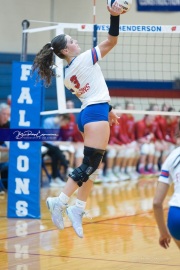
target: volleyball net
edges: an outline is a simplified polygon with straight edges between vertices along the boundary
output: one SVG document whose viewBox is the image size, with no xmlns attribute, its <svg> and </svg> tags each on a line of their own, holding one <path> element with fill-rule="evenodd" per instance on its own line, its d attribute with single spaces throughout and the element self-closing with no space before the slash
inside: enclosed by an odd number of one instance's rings
<svg viewBox="0 0 180 270">
<path fill-rule="evenodd" d="M 112 105 L 119 105 L 122 112 L 133 113 L 125 110 L 125 105 L 127 101 L 134 103 L 135 107 L 133 114 L 145 114 L 146 110 L 150 108 L 149 114 L 155 114 L 170 115 L 174 114 L 179 115 L 180 89 L 180 26 L 168 25 L 121 25 L 118 43 L 115 47 L 103 60 L 99 62 L 110 92 L 112 99 Z M 98 24 L 100 25 L 86 24 L 55 23 L 52 25 L 27 29 L 22 32 L 30 34 L 54 30 L 56 35 L 63 33 L 69 34 L 72 38 L 77 40 L 79 45 L 83 51 L 92 48 L 95 39 L 99 43 L 107 38 L 107 33 L 110 25 Z M 64 65 L 63 60 L 56 58 L 56 63 L 58 67 L 56 70 L 57 75 L 59 75 L 56 79 L 57 100 L 58 104 L 57 106 L 58 110 L 42 112 L 42 114 L 49 114 L 59 112 L 66 111 L 66 101 L 65 90 L 63 80 L 64 77 L 63 70 Z M 161 108 L 166 102 L 173 110 L 170 112 L 162 112 Z M 156 107 L 156 111 L 151 110 L 152 104 Z M 38 24 L 37 21 L 30 21 L 32 27 L 34 23 Z M 78 108 L 73 112 L 79 112 Z"/>
</svg>

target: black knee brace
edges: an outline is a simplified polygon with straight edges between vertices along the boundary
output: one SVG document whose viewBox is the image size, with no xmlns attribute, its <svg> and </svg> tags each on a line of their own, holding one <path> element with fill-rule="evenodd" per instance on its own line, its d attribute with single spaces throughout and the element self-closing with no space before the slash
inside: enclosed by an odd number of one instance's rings
<svg viewBox="0 0 180 270">
<path fill-rule="evenodd" d="M 105 150 L 97 149 L 85 146 L 84 149 L 84 154 L 83 163 L 70 174 L 69 175 L 78 185 L 79 187 L 82 186 L 83 182 L 86 182 L 89 178 L 89 177 L 98 167 L 102 159 L 105 152 Z"/>
</svg>

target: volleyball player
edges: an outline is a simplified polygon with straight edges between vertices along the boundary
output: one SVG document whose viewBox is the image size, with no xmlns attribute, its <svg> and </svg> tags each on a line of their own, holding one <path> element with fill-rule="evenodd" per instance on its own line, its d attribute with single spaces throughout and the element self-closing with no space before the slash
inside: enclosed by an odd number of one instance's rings
<svg viewBox="0 0 180 270">
<path fill-rule="evenodd" d="M 68 35 L 62 34 L 56 37 L 49 43 L 47 43 L 37 55 L 34 61 L 32 70 L 37 70 L 39 77 L 45 81 L 46 86 L 50 85 L 52 76 L 55 75 L 52 67 L 54 63 L 53 58 L 54 54 L 58 57 L 66 60 L 68 64 L 65 70 L 65 86 L 74 94 L 79 98 L 82 103 L 81 111 L 79 115 L 78 126 L 84 137 L 84 156 L 82 164 L 71 173 L 63 190 L 58 197 L 52 198 L 47 198 L 47 205 L 51 213 L 53 223 L 60 229 L 64 229 L 63 212 L 65 210 L 72 223 L 73 228 L 79 237 L 83 238 L 82 218 L 85 208 L 87 199 L 93 185 L 93 182 L 98 174 L 98 168 L 104 155 L 109 138 L 110 129 L 109 125 L 118 124 L 118 117 L 114 112 L 109 104 L 110 100 L 109 92 L 102 72 L 97 62 L 110 52 L 110 51 L 117 43 L 119 32 L 119 16 L 117 12 L 120 14 L 120 8 L 113 7 L 114 9 L 107 8 L 110 13 L 110 26 L 107 39 L 94 48 L 86 51 L 80 54 L 80 48 L 77 41 Z M 75 192 L 78 187 L 77 199 L 74 206 L 67 206 L 71 195 Z"/>
<path fill-rule="evenodd" d="M 172 236 L 180 250 L 180 146 L 172 151 L 163 164 L 160 177 L 159 178 L 157 187 L 153 203 L 154 212 L 156 221 L 160 232 L 159 243 L 163 248 L 168 248 Z M 167 194 L 169 187 L 172 182 L 174 185 L 174 192 L 169 202 L 169 210 L 168 212 L 167 227 L 164 220 L 163 209 L 163 202 Z"/>
</svg>

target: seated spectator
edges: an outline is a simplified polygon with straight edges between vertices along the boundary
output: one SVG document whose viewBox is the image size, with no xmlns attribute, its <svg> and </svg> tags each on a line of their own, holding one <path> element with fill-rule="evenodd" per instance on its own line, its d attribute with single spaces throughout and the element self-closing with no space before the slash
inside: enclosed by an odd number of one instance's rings
<svg viewBox="0 0 180 270">
<path fill-rule="evenodd" d="M 50 156 L 51 160 L 52 178 L 50 184 L 51 187 L 62 186 L 66 185 L 65 184 L 65 183 L 60 171 L 60 167 L 63 166 L 64 168 L 64 173 L 65 175 L 68 167 L 68 162 L 65 156 L 59 147 L 59 142 L 49 141 L 46 142 L 43 142 L 43 147 L 44 145 L 47 149 L 46 155 Z M 69 114 L 61 114 L 63 115 L 58 115 L 54 117 L 49 117 L 44 120 L 43 124 L 43 128 L 46 129 L 59 129 L 61 132 L 61 127 L 65 125 L 70 122 L 70 118 Z"/>
<path fill-rule="evenodd" d="M 162 134 L 161 134 L 159 138 L 155 140 L 155 150 L 156 148 L 154 159 L 154 170 L 158 173 L 160 173 L 161 164 L 162 164 L 167 155 L 167 151 L 169 147 L 167 142 L 164 139 Z M 157 114 L 156 116 L 155 114 L 155 121 L 158 126 L 158 127 L 161 131 L 160 125 L 159 123 L 164 120 L 164 116 L 162 115 Z M 148 111 L 154 111 L 158 112 L 159 110 L 159 106 L 156 104 L 152 103 L 149 108 Z M 163 111 L 168 109 L 168 105 L 164 103 L 162 106 Z M 162 133 L 162 131 L 160 132 Z"/>
<path fill-rule="evenodd" d="M 163 139 L 166 143 L 167 142 L 168 147 L 167 147 L 166 151 L 164 151 L 162 158 L 162 164 L 173 149 L 174 150 L 177 144 L 177 139 L 176 135 L 178 123 L 178 117 L 174 115 L 168 115 L 161 117 L 161 118 L 158 122 L 160 129 L 162 133 Z M 169 112 L 174 111 L 174 109 L 170 107 L 168 110 Z"/>
<path fill-rule="evenodd" d="M 9 142 L 1 141 L 0 142 L 0 178 L 3 179 L 3 182 L 6 188 L 7 188 L 7 186 L 8 180 L 7 182 L 8 176 L 8 162 L 9 156 L 8 158 L 9 152 Z M 10 106 L 5 103 L 1 103 L 0 106 L 0 129 L 6 128 L 10 128 L 10 121 L 9 123 L 10 115 Z"/>
<path fill-rule="evenodd" d="M 127 114 L 123 114 L 121 115 L 121 119 L 124 123 L 126 135 L 128 139 L 128 149 L 126 152 L 126 156 L 129 157 L 127 166 L 126 171 L 126 172 L 130 177 L 130 179 L 135 180 L 136 180 L 139 178 L 139 174 L 137 171 L 137 167 L 140 155 L 140 149 L 138 144 L 136 140 L 135 133 L 135 119 L 133 115 L 129 113 Z M 134 110 L 135 108 L 135 106 L 133 102 L 131 101 L 126 101 L 125 105 L 125 109 L 128 110 Z"/>
<path fill-rule="evenodd" d="M 140 158 L 138 167 L 139 173 L 145 175 L 143 174 L 155 173 L 154 166 L 156 151 L 160 151 L 158 143 L 156 146 L 156 141 L 162 139 L 162 134 L 155 120 L 155 116 L 153 115 L 147 115 L 141 120 L 136 122 L 136 137 L 138 141 L 140 148 Z"/>
<path fill-rule="evenodd" d="M 72 142 L 75 135 L 74 134 L 76 131 L 77 126 L 76 122 L 76 118 L 74 114 L 73 113 L 69 113 L 70 121 L 65 125 L 61 126 L 61 138 L 60 149 L 64 152 L 66 152 L 67 157 L 68 155 L 69 164 L 68 173 L 69 173 L 73 170 L 74 164 L 74 160 L 75 150 L 73 145 L 69 143 L 61 143 L 64 142 Z M 72 100 L 68 100 L 67 99 L 66 104 L 67 109 L 73 109 L 74 107 L 74 103 Z"/>
</svg>

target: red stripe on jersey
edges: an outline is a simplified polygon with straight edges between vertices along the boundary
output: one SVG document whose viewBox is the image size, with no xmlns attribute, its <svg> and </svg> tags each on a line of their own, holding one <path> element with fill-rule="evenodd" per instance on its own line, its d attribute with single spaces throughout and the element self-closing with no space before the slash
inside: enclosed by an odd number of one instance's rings
<svg viewBox="0 0 180 270">
<path fill-rule="evenodd" d="M 92 56 L 93 64 L 95 64 L 98 60 L 98 58 L 97 53 L 95 48 L 93 48 L 92 51 Z"/>
<path fill-rule="evenodd" d="M 169 172 L 167 171 L 162 170 L 161 173 L 160 177 L 161 176 L 162 176 L 166 178 L 170 177 L 169 176 Z"/>
</svg>

